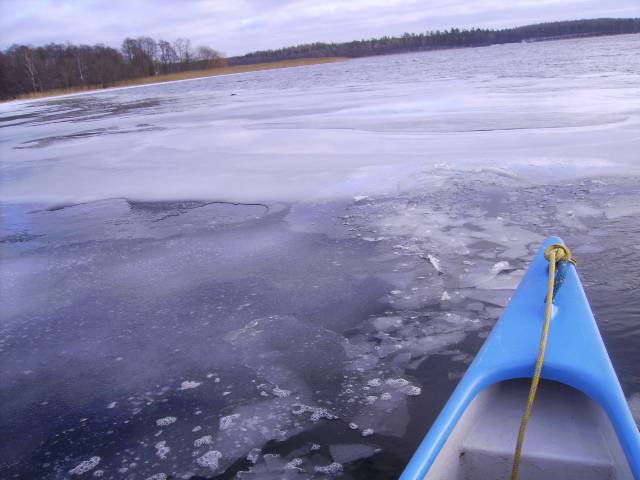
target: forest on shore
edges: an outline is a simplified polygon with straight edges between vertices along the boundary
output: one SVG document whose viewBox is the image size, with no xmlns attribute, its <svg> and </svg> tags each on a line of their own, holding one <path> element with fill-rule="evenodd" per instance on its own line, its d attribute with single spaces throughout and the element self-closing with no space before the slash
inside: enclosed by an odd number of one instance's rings
<svg viewBox="0 0 640 480">
<path fill-rule="evenodd" d="M 576 20 L 542 23 L 503 29 L 462 29 L 454 28 L 442 31 L 430 31 L 423 33 L 406 33 L 398 37 L 386 37 L 360 40 L 341 43 L 314 43 L 294 46 L 278 49 L 253 52 L 245 55 L 227 58 L 229 64 L 247 64 L 296 58 L 337 57 L 360 57 L 440 49 L 485 46 L 496 44 L 513 43 L 585 37 L 590 36 L 640 33 L 640 18 L 631 18 L 621 19 L 603 18 L 599 19 Z"/>
<path fill-rule="evenodd" d="M 60 44 L 52 43 L 44 46 L 34 47 L 30 45 L 13 45 L 0 53 L 0 99 L 11 99 L 23 94 L 69 89 L 76 87 L 86 87 L 105 88 L 123 81 L 146 77 L 227 66 L 227 62 L 220 53 L 208 46 L 192 47 L 191 40 L 180 38 L 172 42 L 143 36 L 136 38 L 125 38 L 120 49 L 98 44 L 92 46 L 86 45 Z"/>
<path fill-rule="evenodd" d="M 0 52 L 0 99 L 12 99 L 26 94 L 77 88 L 105 88 L 129 80 L 181 72 L 203 70 L 232 65 L 243 65 L 309 58 L 344 57 L 348 58 L 440 49 L 483 46 L 498 44 L 605 35 L 640 33 L 640 18 L 618 19 L 605 18 L 544 23 L 504 29 L 457 29 L 419 33 L 406 33 L 402 36 L 377 38 L 340 43 L 312 43 L 271 50 L 258 51 L 239 56 L 225 58 L 216 50 L 207 46 L 193 47 L 188 39 L 180 39 L 170 42 L 145 36 L 124 39 L 120 49 L 98 44 L 92 46 L 52 43 L 44 46 L 14 45 Z"/>
</svg>

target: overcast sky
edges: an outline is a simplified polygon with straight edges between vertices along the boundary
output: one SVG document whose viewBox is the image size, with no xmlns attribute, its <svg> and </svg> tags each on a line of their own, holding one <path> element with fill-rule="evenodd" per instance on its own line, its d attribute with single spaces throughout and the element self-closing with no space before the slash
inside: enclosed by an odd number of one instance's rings
<svg viewBox="0 0 640 480">
<path fill-rule="evenodd" d="M 145 35 L 170 40 L 180 37 L 190 38 L 194 45 L 209 45 L 229 55 L 316 41 L 341 41 L 454 27 L 502 27 L 557 20 L 604 17 L 640 17 L 640 0 L 127 0 L 0 0 L 0 47 L 5 48 L 14 43 L 44 44 L 49 42 L 98 43 L 119 47 L 124 37 Z"/>
</svg>

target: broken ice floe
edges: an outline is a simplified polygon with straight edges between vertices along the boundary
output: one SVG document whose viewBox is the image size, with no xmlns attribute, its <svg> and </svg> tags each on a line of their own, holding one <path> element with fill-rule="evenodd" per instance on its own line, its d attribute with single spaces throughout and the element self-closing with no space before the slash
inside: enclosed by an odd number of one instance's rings
<svg viewBox="0 0 640 480">
<path fill-rule="evenodd" d="M 299 458 L 295 458 L 286 463 L 284 467 L 285 470 L 302 471 L 301 467 L 299 466 L 303 464 L 303 459 Z"/>
<path fill-rule="evenodd" d="M 280 398 L 284 398 L 289 396 L 291 393 L 291 391 L 290 390 L 282 389 L 278 387 L 277 387 L 272 390 L 272 393 L 276 396 Z"/>
<path fill-rule="evenodd" d="M 341 464 L 346 464 L 360 459 L 369 457 L 376 453 L 376 447 L 363 444 L 336 444 L 329 447 L 331 455 L 334 461 Z"/>
<path fill-rule="evenodd" d="M 209 445 L 213 444 L 213 439 L 211 435 L 206 435 L 196 439 L 193 443 L 194 447 L 198 448 L 203 446 L 205 445 Z"/>
<path fill-rule="evenodd" d="M 314 468 L 315 472 L 331 475 L 335 475 L 343 471 L 343 467 L 340 463 L 334 462 L 330 464 L 323 466 L 315 466 Z"/>
<path fill-rule="evenodd" d="M 260 448 L 255 448 L 250 450 L 246 457 L 247 460 L 254 464 L 256 463 L 258 459 L 261 452 Z"/>
<path fill-rule="evenodd" d="M 156 473 L 146 478 L 145 480 L 167 480 L 168 478 L 168 476 L 164 473 Z"/>
<path fill-rule="evenodd" d="M 234 420 L 240 417 L 240 414 L 232 414 L 220 418 L 219 423 L 219 429 L 222 430 L 226 430 L 232 426 L 234 422 Z"/>
<path fill-rule="evenodd" d="M 222 455 L 219 451 L 215 450 L 211 450 L 196 459 L 196 463 L 202 467 L 208 468 L 212 471 L 217 470 L 219 465 L 219 461 Z"/>
<path fill-rule="evenodd" d="M 312 406 L 301 404 L 294 404 L 292 412 L 295 415 L 301 415 L 305 413 L 310 413 L 310 417 L 311 421 L 316 422 L 322 419 L 332 420 L 338 418 L 334 415 L 324 408 Z"/>
<path fill-rule="evenodd" d="M 156 425 L 159 426 L 168 426 L 176 422 L 178 418 L 171 416 L 167 416 L 156 420 Z"/>
<path fill-rule="evenodd" d="M 199 387 L 202 383 L 203 382 L 191 381 L 183 381 L 181 384 L 180 390 L 186 390 L 193 389 Z"/>
<path fill-rule="evenodd" d="M 167 445 L 167 443 L 164 439 L 163 441 L 160 441 L 155 444 L 156 454 L 161 460 L 163 460 L 167 458 L 167 456 L 171 450 Z"/>
<path fill-rule="evenodd" d="M 101 461 L 101 457 L 97 456 L 93 456 L 87 460 L 86 459 L 68 472 L 72 475 L 82 475 L 95 468 Z"/>
</svg>

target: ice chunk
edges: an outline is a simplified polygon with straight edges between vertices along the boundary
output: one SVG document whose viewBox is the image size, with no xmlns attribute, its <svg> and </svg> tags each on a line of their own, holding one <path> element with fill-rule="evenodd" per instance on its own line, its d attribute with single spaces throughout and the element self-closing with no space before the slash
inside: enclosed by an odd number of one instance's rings
<svg viewBox="0 0 640 480">
<path fill-rule="evenodd" d="M 502 307 L 506 307 L 513 293 L 513 290 L 494 290 L 476 289 L 471 291 L 467 294 L 469 299 L 477 300 L 486 304 Z"/>
<path fill-rule="evenodd" d="M 431 264 L 438 273 L 444 273 L 442 269 L 440 260 L 432 254 L 427 254 L 427 258 Z"/>
<path fill-rule="evenodd" d="M 402 391 L 407 395 L 412 396 L 417 396 L 421 394 L 421 388 L 419 387 L 410 385 L 410 386 L 405 387 Z"/>
<path fill-rule="evenodd" d="M 316 472 L 329 475 L 336 475 L 342 472 L 343 466 L 339 463 L 335 462 L 325 466 L 315 466 L 314 469 Z"/>
<path fill-rule="evenodd" d="M 299 466 L 303 464 L 303 462 L 302 458 L 295 458 L 285 464 L 284 469 L 287 470 L 302 471 L 301 467 Z"/>
<path fill-rule="evenodd" d="M 291 391 L 277 387 L 272 390 L 272 392 L 273 394 L 280 398 L 284 398 L 289 396 L 291 393 Z"/>
<path fill-rule="evenodd" d="M 202 382 L 190 381 L 183 381 L 181 384 L 180 390 L 185 390 L 192 389 L 196 388 L 202 384 Z"/>
<path fill-rule="evenodd" d="M 286 398 L 272 398 L 254 403 L 250 403 L 237 407 L 232 415 L 226 415 L 232 419 L 224 422 L 225 428 L 220 428 L 212 443 L 223 456 L 220 462 L 221 468 L 225 468 L 239 458 L 245 457 L 253 451 L 258 454 L 264 445 L 271 440 L 283 441 L 305 429 L 305 425 L 292 413 L 295 401 L 291 396 Z"/>
<path fill-rule="evenodd" d="M 411 383 L 407 380 L 403 378 L 388 378 L 385 383 L 388 385 L 395 387 L 404 387 L 410 384 Z"/>
<path fill-rule="evenodd" d="M 302 404 L 295 404 L 292 413 L 295 415 L 300 415 L 304 413 L 311 413 L 310 419 L 315 423 L 321 419 L 326 419 L 330 420 L 337 419 L 338 417 L 330 413 L 327 409 L 320 407 L 311 406 Z"/>
<path fill-rule="evenodd" d="M 369 445 L 359 444 L 338 444 L 329 446 L 332 459 L 337 463 L 344 464 L 352 462 L 359 459 L 366 458 L 374 454 L 376 450 L 376 448 Z"/>
<path fill-rule="evenodd" d="M 156 425 L 159 426 L 168 426 L 176 422 L 177 418 L 172 416 L 168 416 L 156 420 Z"/>
<path fill-rule="evenodd" d="M 97 456 L 94 456 L 86 460 L 83 461 L 68 472 L 72 475 L 82 475 L 95 468 L 101 461 L 101 457 Z"/>
<path fill-rule="evenodd" d="M 146 480 L 167 480 L 168 476 L 164 473 L 156 473 L 146 478 Z"/>
<path fill-rule="evenodd" d="M 160 441 L 155 444 L 156 454 L 161 460 L 163 460 L 167 458 L 167 456 L 171 449 L 166 444 L 167 442 L 163 440 L 164 441 Z"/>
<path fill-rule="evenodd" d="M 390 331 L 401 326 L 402 324 L 402 317 L 396 316 L 389 316 L 387 317 L 378 317 L 373 320 L 373 325 L 376 330 L 381 331 Z"/>
<path fill-rule="evenodd" d="M 605 210 L 605 215 L 608 219 L 612 220 L 627 216 L 631 216 L 640 215 L 640 198 L 636 195 L 632 196 L 620 196 L 609 202 L 609 204 Z"/>
<path fill-rule="evenodd" d="M 280 480 L 300 478 L 307 478 L 299 476 L 304 471 L 302 467 L 305 459 L 298 457 L 284 459 L 279 454 L 267 454 L 263 456 L 262 461 L 258 462 L 247 471 L 242 471 L 237 474 L 238 478 L 244 478 L 267 479 Z"/>
<path fill-rule="evenodd" d="M 261 452 L 261 449 L 257 448 L 252 448 L 249 452 L 246 457 L 247 460 L 254 464 L 256 463 L 258 459 Z"/>
<path fill-rule="evenodd" d="M 198 458 L 196 459 L 196 463 L 202 467 L 208 468 L 212 471 L 218 470 L 219 462 L 220 458 L 222 458 L 222 454 L 216 450 L 212 450 L 207 452 Z"/>
<path fill-rule="evenodd" d="M 511 269 L 511 264 L 507 261 L 501 261 L 496 263 L 491 267 L 490 272 L 491 274 L 496 275 L 505 270 Z"/>
<path fill-rule="evenodd" d="M 197 439 L 193 442 L 194 447 L 198 448 L 205 445 L 210 445 L 213 443 L 213 439 L 211 435 L 206 435 Z"/>
<path fill-rule="evenodd" d="M 372 387 L 378 387 L 382 385 L 382 383 L 381 379 L 377 378 L 372 379 L 367 381 L 367 385 L 368 385 Z"/>
<path fill-rule="evenodd" d="M 219 429 L 222 430 L 226 430 L 232 426 L 234 422 L 234 420 L 240 417 L 240 414 L 236 413 L 237 414 L 233 414 L 222 417 L 219 421 Z"/>
</svg>

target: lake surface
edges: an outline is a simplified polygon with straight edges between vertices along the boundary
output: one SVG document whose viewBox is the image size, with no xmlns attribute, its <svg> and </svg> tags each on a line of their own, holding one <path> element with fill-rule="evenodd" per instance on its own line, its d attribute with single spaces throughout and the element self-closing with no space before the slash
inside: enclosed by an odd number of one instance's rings
<svg viewBox="0 0 640 480">
<path fill-rule="evenodd" d="M 578 268 L 612 359 L 634 412 L 640 409 L 640 137 L 640 34 L 365 58 L 339 63 L 251 73 L 0 105 L 0 374 L 0 478 L 196 479 L 201 478 L 397 478 L 509 299 L 533 254 L 547 235 L 559 234 L 575 252 Z"/>
</svg>

